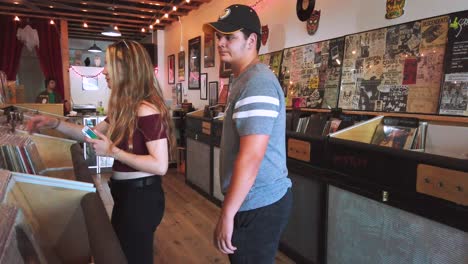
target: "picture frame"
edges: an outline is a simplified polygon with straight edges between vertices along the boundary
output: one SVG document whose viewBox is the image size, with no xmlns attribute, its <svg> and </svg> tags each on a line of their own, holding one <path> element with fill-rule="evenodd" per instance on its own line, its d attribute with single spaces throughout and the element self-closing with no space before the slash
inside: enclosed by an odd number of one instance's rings
<svg viewBox="0 0 468 264">
<path fill-rule="evenodd" d="M 208 99 L 207 95 L 208 77 L 207 73 L 201 73 L 200 76 L 200 95 L 200 99 L 202 100 L 206 100 Z"/>
<path fill-rule="evenodd" d="M 229 86 L 228 84 L 224 84 L 219 94 L 218 103 L 219 104 L 227 104 L 227 102 L 229 91 Z"/>
<path fill-rule="evenodd" d="M 232 73 L 232 69 L 230 64 L 226 62 L 221 62 L 220 67 L 220 73 L 219 71 L 220 78 L 229 78 Z"/>
<path fill-rule="evenodd" d="M 215 105 L 218 103 L 218 82 L 216 81 L 211 81 L 213 82 L 209 82 L 208 88 L 208 92 L 209 104 L 210 106 Z"/>
<path fill-rule="evenodd" d="M 175 55 L 173 54 L 168 56 L 168 84 L 175 84 Z"/>
<path fill-rule="evenodd" d="M 200 78 L 201 58 L 200 60 L 201 54 L 201 36 L 193 38 L 188 41 L 188 59 L 189 63 L 188 68 L 188 89 L 196 89 L 194 90 L 200 89 Z"/>
<path fill-rule="evenodd" d="M 214 32 L 205 32 L 204 37 L 204 67 L 207 68 L 214 67 L 215 65 L 215 37 Z"/>
<path fill-rule="evenodd" d="M 178 54 L 178 81 L 185 81 L 185 51 L 180 51 Z"/>
<path fill-rule="evenodd" d="M 93 91 L 99 90 L 98 79 L 98 77 L 83 77 L 82 80 L 82 90 L 86 91 L 95 90 Z"/>
<path fill-rule="evenodd" d="M 183 91 L 182 82 L 181 84 L 180 82 L 176 84 L 176 104 L 178 105 L 182 104 Z"/>
</svg>

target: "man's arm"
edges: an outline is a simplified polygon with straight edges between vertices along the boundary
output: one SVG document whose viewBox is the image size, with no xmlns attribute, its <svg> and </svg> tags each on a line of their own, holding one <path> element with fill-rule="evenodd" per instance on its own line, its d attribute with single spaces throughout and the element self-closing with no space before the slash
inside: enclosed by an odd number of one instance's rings
<svg viewBox="0 0 468 264">
<path fill-rule="evenodd" d="M 234 163 L 233 174 L 230 185 L 227 191 L 224 201 L 221 214 L 215 231 L 215 242 L 220 250 L 226 254 L 232 254 L 236 249 L 231 242 L 233 230 L 234 218 L 254 183 L 259 169 L 267 148 L 269 140 L 269 135 L 247 135 L 240 138 L 240 145 L 239 152 Z"/>
</svg>

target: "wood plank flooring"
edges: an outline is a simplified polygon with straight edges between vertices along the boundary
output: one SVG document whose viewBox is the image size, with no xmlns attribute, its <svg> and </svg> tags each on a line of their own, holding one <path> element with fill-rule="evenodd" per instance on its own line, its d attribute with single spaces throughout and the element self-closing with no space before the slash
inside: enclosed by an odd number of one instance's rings
<svg viewBox="0 0 468 264">
<path fill-rule="evenodd" d="M 166 197 L 166 205 L 164 217 L 156 232 L 154 243 L 154 263 L 161 263 L 182 264 L 195 263 L 205 264 L 212 263 L 229 263 L 227 256 L 216 250 L 212 244 L 212 234 L 221 209 L 185 184 L 183 175 L 177 173 L 176 169 L 170 169 L 168 173 L 163 179 L 163 186 Z M 109 217 L 111 214 L 113 203 L 109 188 L 107 184 L 110 174 L 104 173 L 102 174 L 94 175 L 96 185 L 102 196 Z M 281 264 L 295 263 L 279 251 L 276 257 L 276 263 Z"/>
</svg>

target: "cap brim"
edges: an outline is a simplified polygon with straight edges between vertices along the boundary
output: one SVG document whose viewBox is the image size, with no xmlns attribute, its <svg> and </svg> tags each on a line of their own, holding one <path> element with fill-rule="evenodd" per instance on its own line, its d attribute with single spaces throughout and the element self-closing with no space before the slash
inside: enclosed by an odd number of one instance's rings
<svg viewBox="0 0 468 264">
<path fill-rule="evenodd" d="M 231 34 L 236 32 L 242 29 L 241 27 L 230 24 L 220 21 L 216 22 L 214 22 L 208 23 L 203 25 L 203 31 L 205 32 L 214 31 L 212 30 L 225 34 Z"/>
</svg>

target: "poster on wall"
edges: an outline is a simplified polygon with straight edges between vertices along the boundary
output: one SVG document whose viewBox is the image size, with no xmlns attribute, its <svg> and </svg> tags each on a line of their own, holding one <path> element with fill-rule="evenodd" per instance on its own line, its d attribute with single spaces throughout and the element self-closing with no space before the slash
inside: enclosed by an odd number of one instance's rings
<svg viewBox="0 0 468 264">
<path fill-rule="evenodd" d="M 283 53 L 282 51 L 275 51 L 277 52 L 273 52 L 259 55 L 259 61 L 262 63 L 267 65 L 272 71 L 276 77 L 279 77 L 279 75 L 281 68 L 281 64 Z"/>
<path fill-rule="evenodd" d="M 173 54 L 168 56 L 168 84 L 175 84 L 175 55 Z"/>
<path fill-rule="evenodd" d="M 215 65 L 215 43 L 214 32 L 205 32 L 204 37 L 204 66 L 205 68 L 214 67 Z"/>
<path fill-rule="evenodd" d="M 182 51 L 178 53 L 178 80 L 180 81 L 184 81 L 185 79 L 185 51 Z"/>
<path fill-rule="evenodd" d="M 199 36 L 188 41 L 189 53 L 189 63 L 188 68 L 189 66 L 188 75 L 188 89 L 200 89 L 200 76 L 201 58 L 200 60 L 201 52 L 201 37 Z"/>
<path fill-rule="evenodd" d="M 448 16 L 442 16 L 394 26 L 346 36 L 339 101 L 338 106 L 344 109 L 355 110 L 425 113 L 436 113 L 438 104 L 441 83 L 448 26 Z"/>
<path fill-rule="evenodd" d="M 344 38 L 339 38 L 286 49 L 283 52 L 283 60 L 281 65 L 280 82 L 287 97 L 287 105 L 291 106 L 293 101 L 297 103 L 296 107 L 317 108 L 335 108 L 337 104 L 340 77 L 341 71 L 340 69 L 343 62 Z"/>
<path fill-rule="evenodd" d="M 98 77 L 82 77 L 82 90 L 88 91 L 92 90 L 97 91 L 95 90 L 99 90 L 98 81 Z"/>
<path fill-rule="evenodd" d="M 445 75 L 442 93 L 441 94 L 440 107 L 439 114 L 468 116 L 468 11 L 455 13 L 450 15 L 447 50 L 445 66 Z"/>
</svg>

